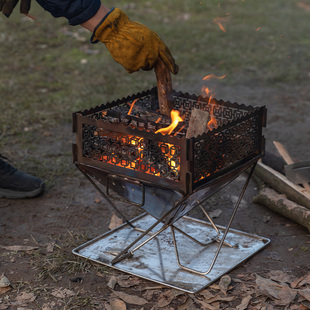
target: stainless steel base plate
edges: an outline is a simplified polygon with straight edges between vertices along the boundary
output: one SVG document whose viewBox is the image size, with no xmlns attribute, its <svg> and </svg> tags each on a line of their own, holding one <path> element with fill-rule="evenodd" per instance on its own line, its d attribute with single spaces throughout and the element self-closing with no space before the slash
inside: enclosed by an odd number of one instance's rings
<svg viewBox="0 0 310 310">
<path fill-rule="evenodd" d="M 178 266 L 174 250 L 172 234 L 169 228 L 134 252 L 132 257 L 123 260 L 113 265 L 109 262 L 115 257 L 115 254 L 119 252 L 138 237 L 142 233 L 135 230 L 128 225 L 124 224 L 116 229 L 106 233 L 73 250 L 73 253 L 80 256 L 130 274 L 158 283 L 190 293 L 196 293 L 203 289 L 224 275 L 265 247 L 270 241 L 269 239 L 230 229 L 226 237 L 225 241 L 231 244 L 236 244 L 238 247 L 233 247 L 223 246 L 220 252 L 215 264 L 210 273 L 205 276 L 198 275 L 184 270 Z M 199 271 L 204 271 L 208 269 L 213 259 L 219 243 L 215 242 L 206 247 L 202 247 L 177 231 L 176 232 L 176 237 L 181 264 Z M 184 216 L 173 225 L 202 242 L 206 242 L 216 235 L 214 228 L 209 223 Z M 138 228 L 146 230 L 156 221 L 151 215 L 142 215 L 131 222 Z M 225 227 L 217 226 L 222 231 Z M 144 237 L 138 244 L 148 238 Z"/>
</svg>

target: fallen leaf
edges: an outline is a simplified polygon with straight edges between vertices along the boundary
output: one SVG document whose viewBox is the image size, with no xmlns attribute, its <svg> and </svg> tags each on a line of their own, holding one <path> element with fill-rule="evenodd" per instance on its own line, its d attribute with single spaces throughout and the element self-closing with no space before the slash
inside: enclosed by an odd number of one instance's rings
<svg viewBox="0 0 310 310">
<path fill-rule="evenodd" d="M 273 281 L 262 277 L 258 275 L 256 275 L 256 284 L 260 293 L 263 295 L 265 295 L 274 299 L 278 299 L 279 293 L 282 287 L 281 285 Z"/>
<path fill-rule="evenodd" d="M 76 294 L 72 291 L 68 289 L 60 288 L 56 288 L 58 289 L 54 289 L 51 293 L 51 295 L 57 298 L 63 298 L 75 296 Z"/>
<path fill-rule="evenodd" d="M 280 270 L 274 270 L 269 273 L 270 277 L 270 279 L 281 283 L 291 283 L 293 281 L 292 276 L 291 276 L 284 272 Z"/>
<path fill-rule="evenodd" d="M 310 274 L 309 274 L 307 275 L 306 275 L 302 277 L 298 278 L 298 279 L 291 283 L 291 287 L 294 288 L 298 288 L 303 286 L 304 285 L 310 284 Z"/>
<path fill-rule="evenodd" d="M 111 276 L 111 277 L 108 282 L 107 286 L 111 289 L 114 290 L 115 286 L 117 283 L 118 282 L 115 276 Z"/>
<path fill-rule="evenodd" d="M 196 303 L 200 304 L 203 308 L 203 309 L 212 310 L 218 310 L 218 308 L 209 304 L 209 303 L 203 300 L 201 300 L 197 298 L 192 297 L 194 298 L 193 299 Z"/>
<path fill-rule="evenodd" d="M 123 220 L 115 215 L 115 213 L 113 213 L 111 218 L 110 223 L 108 227 L 111 231 L 112 230 L 118 227 L 123 224 Z"/>
<path fill-rule="evenodd" d="M 225 276 L 221 277 L 219 284 L 220 291 L 224 294 L 226 295 L 227 293 L 228 288 L 231 282 L 231 279 L 229 275 L 223 275 Z"/>
<path fill-rule="evenodd" d="M 1 246 L 0 244 L 0 247 L 6 250 L 11 251 L 30 251 L 38 249 L 38 247 L 30 246 L 17 246 L 19 245 L 11 246 Z"/>
<path fill-rule="evenodd" d="M 125 302 L 120 299 L 113 299 L 110 303 L 111 310 L 126 310 L 126 306 Z"/>
<path fill-rule="evenodd" d="M 299 290 L 298 293 L 303 297 L 309 301 L 310 301 L 310 290 L 308 287 L 307 289 Z"/>
<path fill-rule="evenodd" d="M 236 307 L 236 310 L 244 310 L 248 309 L 248 306 L 252 298 L 252 296 L 250 295 L 247 296 L 242 299 L 242 300 L 241 304 Z"/>
<path fill-rule="evenodd" d="M 33 302 L 36 298 L 36 297 L 33 293 L 29 293 L 23 292 L 15 298 L 15 303 L 13 304 L 22 305 Z"/>
<path fill-rule="evenodd" d="M 168 306 L 173 300 L 176 297 L 184 294 L 184 292 L 176 290 L 167 290 L 160 294 L 157 300 L 157 306 L 161 308 Z"/>
<path fill-rule="evenodd" d="M 2 288 L 10 286 L 11 283 L 10 282 L 8 278 L 3 274 L 0 276 L 0 288 Z"/>
<path fill-rule="evenodd" d="M 283 284 L 281 285 L 274 281 L 262 277 L 258 275 L 256 277 L 256 284 L 260 293 L 273 299 L 274 299 L 274 304 L 277 305 L 281 305 L 285 306 L 290 304 L 295 298 L 298 292 L 290 288 L 287 284 Z"/>
<path fill-rule="evenodd" d="M 146 299 L 139 297 L 135 295 L 130 295 L 126 293 L 119 291 L 113 291 L 113 294 L 117 297 L 121 299 L 125 302 L 130 304 L 139 305 L 144 305 L 148 303 L 148 301 Z"/>
<path fill-rule="evenodd" d="M 8 286 L 6 287 L 0 287 L 0 295 L 4 294 L 12 289 L 10 288 L 12 287 Z"/>
<path fill-rule="evenodd" d="M 56 242 L 51 242 L 53 243 L 48 243 L 46 249 L 47 253 L 52 253 L 54 251 L 55 243 Z"/>
<path fill-rule="evenodd" d="M 191 310 L 195 310 L 197 309 L 194 304 L 194 302 L 191 298 L 187 298 L 186 302 L 179 306 L 178 306 L 177 310 L 186 310 L 190 309 Z"/>
<path fill-rule="evenodd" d="M 122 288 L 126 288 L 138 285 L 141 283 L 141 279 L 137 277 L 131 276 L 121 276 L 117 278 L 117 282 Z"/>
</svg>

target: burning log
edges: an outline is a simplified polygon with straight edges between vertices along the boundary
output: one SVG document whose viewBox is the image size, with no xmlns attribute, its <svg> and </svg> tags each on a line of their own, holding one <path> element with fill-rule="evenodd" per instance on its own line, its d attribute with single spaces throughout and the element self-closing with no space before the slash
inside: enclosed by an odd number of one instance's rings
<svg viewBox="0 0 310 310">
<path fill-rule="evenodd" d="M 208 125 L 210 114 L 206 111 L 201 110 L 194 108 L 192 108 L 191 113 L 189 124 L 187 131 L 186 138 L 196 137 L 204 133 L 208 130 Z"/>
<path fill-rule="evenodd" d="M 173 100 L 171 99 L 172 89 L 172 83 L 171 76 L 170 72 L 163 62 L 159 59 L 156 64 L 155 71 L 157 82 L 158 96 L 160 111 L 161 114 L 165 115 L 170 116 L 170 113 L 173 108 Z"/>
</svg>

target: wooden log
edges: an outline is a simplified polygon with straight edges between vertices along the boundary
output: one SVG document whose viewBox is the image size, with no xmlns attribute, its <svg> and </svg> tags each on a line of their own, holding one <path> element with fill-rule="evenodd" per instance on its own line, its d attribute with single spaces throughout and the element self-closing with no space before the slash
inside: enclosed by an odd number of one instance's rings
<svg viewBox="0 0 310 310">
<path fill-rule="evenodd" d="M 254 175 L 269 185 L 278 192 L 286 195 L 288 199 L 289 199 L 300 205 L 310 209 L 310 195 L 303 187 L 296 185 L 288 180 L 285 176 L 266 165 L 260 162 L 258 162 L 254 171 Z"/>
<path fill-rule="evenodd" d="M 277 193 L 276 191 L 267 187 L 263 187 L 259 192 L 253 199 L 253 202 L 259 204 L 263 205 L 285 217 L 290 219 L 308 229 L 310 233 L 310 210 L 298 204 L 287 199 L 285 195 Z"/>
<path fill-rule="evenodd" d="M 276 141 L 273 141 L 274 144 L 276 148 L 279 153 L 283 158 L 287 165 L 290 165 L 294 163 L 293 159 L 291 157 L 285 147 L 280 143 Z M 302 183 L 302 185 L 310 194 L 310 186 L 309 184 L 305 182 L 306 183 Z"/>
<path fill-rule="evenodd" d="M 266 183 L 279 192 L 285 194 L 290 199 L 310 209 L 310 194 L 302 187 L 293 183 L 287 179 L 284 175 L 276 171 L 270 167 L 260 162 L 259 161 L 254 172 L 255 175 L 260 178 Z"/>
<path fill-rule="evenodd" d="M 173 109 L 172 88 L 172 83 L 171 74 L 169 70 L 162 61 L 163 60 L 159 59 L 156 64 L 155 68 L 155 72 L 157 81 L 158 97 L 160 112 L 161 114 L 165 115 L 170 116 L 171 110 Z"/>
<path fill-rule="evenodd" d="M 187 131 L 186 138 L 197 137 L 197 136 L 202 134 L 207 131 L 208 127 L 209 118 L 209 114 L 207 111 L 203 111 L 196 108 L 192 108 L 190 117 L 189 124 Z"/>
</svg>

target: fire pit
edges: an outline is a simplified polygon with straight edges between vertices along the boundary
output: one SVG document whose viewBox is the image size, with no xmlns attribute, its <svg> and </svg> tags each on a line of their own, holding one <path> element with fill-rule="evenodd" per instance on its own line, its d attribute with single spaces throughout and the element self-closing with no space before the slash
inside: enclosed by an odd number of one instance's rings
<svg viewBox="0 0 310 310">
<path fill-rule="evenodd" d="M 269 243 L 268 239 L 231 230 L 230 227 L 257 161 L 264 155 L 264 138 L 261 131 L 266 122 L 266 107 L 255 107 L 177 92 L 172 93 L 173 110 L 179 112 L 173 129 L 170 118 L 159 114 L 157 87 L 149 90 L 87 110 L 73 114 L 73 130 L 76 134 L 76 142 L 73 146 L 73 160 L 76 165 L 102 195 L 110 205 L 124 220 L 125 224 L 115 232 L 106 234 L 74 250 L 74 253 L 134 274 L 190 292 L 198 291 L 258 251 Z M 227 227 L 217 226 L 202 206 L 203 202 L 248 169 L 250 172 L 233 211 Z M 167 228 L 171 229 L 171 236 L 176 254 L 176 264 L 172 262 L 168 269 L 184 276 L 176 285 L 175 280 L 168 281 L 165 275 L 161 277 L 147 275 L 139 268 L 124 266 L 133 262 L 134 252 L 138 251 L 144 265 L 151 261 L 152 254 L 148 253 L 152 248 L 151 243 L 161 242 L 161 259 L 166 255 L 171 256 L 170 242 L 167 241 Z M 211 252 L 212 258 L 208 258 L 209 265 L 205 266 L 205 252 L 203 266 L 199 261 L 194 268 L 192 262 L 198 258 L 181 258 L 182 248 L 188 241 Z M 212 119 L 203 133 L 192 135 L 191 118 L 196 110 L 200 113 L 208 113 Z M 146 212 L 143 216 L 130 220 L 114 205 L 113 200 L 119 200 L 140 208 Z M 237 258 L 222 268 L 215 269 L 223 251 L 233 251 Z M 198 205 L 208 220 L 208 223 L 186 217 L 187 213 Z M 203 241 L 198 241 L 200 235 L 206 235 Z M 188 274 L 198 280 L 187 280 Z M 189 227 L 196 226 L 195 232 Z M 217 244 L 217 248 L 209 250 Z M 196 284 L 188 285 L 188 281 Z"/>
</svg>

